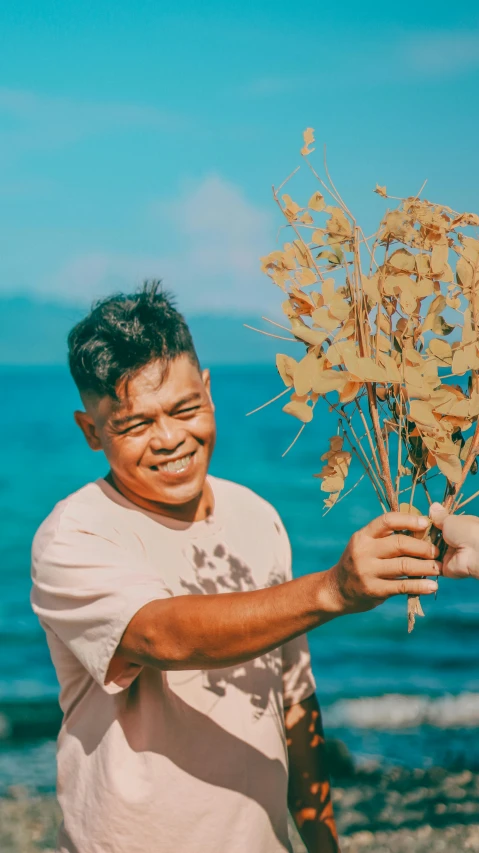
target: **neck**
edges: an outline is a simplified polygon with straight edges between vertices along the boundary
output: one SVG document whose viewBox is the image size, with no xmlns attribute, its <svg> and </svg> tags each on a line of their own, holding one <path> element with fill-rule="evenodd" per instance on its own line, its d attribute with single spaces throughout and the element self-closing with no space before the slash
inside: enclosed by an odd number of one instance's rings
<svg viewBox="0 0 479 853">
<path fill-rule="evenodd" d="M 205 481 L 202 493 L 188 503 L 175 505 L 150 500 L 133 492 L 110 470 L 105 479 L 113 488 L 134 504 L 151 512 L 184 522 L 193 522 L 205 520 L 212 514 L 214 507 L 214 497 L 209 483 Z"/>
</svg>

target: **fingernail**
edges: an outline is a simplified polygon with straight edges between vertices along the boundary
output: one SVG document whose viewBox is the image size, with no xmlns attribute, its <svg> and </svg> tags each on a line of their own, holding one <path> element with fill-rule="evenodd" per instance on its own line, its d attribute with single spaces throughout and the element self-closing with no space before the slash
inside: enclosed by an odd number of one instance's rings
<svg viewBox="0 0 479 853">
<path fill-rule="evenodd" d="M 439 575 L 440 574 L 442 573 L 442 563 L 438 561 L 435 561 L 435 567 Z"/>
<path fill-rule="evenodd" d="M 423 529 L 429 527 L 430 521 L 427 517 L 419 517 L 418 520 L 418 526 Z"/>
<path fill-rule="evenodd" d="M 428 590 L 429 590 L 432 592 L 437 590 L 438 589 L 438 585 L 437 582 L 433 581 L 427 581 L 427 583 L 426 585 Z"/>
</svg>

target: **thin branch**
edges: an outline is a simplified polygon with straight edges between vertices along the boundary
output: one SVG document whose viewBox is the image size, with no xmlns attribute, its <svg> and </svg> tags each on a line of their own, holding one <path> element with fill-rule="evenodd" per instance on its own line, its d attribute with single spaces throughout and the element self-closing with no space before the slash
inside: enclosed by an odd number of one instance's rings
<svg viewBox="0 0 479 853">
<path fill-rule="evenodd" d="M 358 456 L 361 463 L 365 469 L 374 487 L 382 506 L 386 499 L 383 483 L 378 477 L 367 455 L 355 430 L 351 418 L 345 413 L 344 409 L 340 409 L 324 395 L 324 398 L 330 407 L 339 415 L 341 419 L 346 421 L 357 444 L 363 456 L 363 460 Z M 352 443 L 343 425 L 344 434 L 352 447 Z"/>
<path fill-rule="evenodd" d="M 341 203 L 339 198 L 335 195 L 331 188 L 324 182 L 311 164 L 308 158 L 306 161 L 308 167 L 314 176 L 318 181 L 323 188 L 333 199 L 337 204 Z"/>
<path fill-rule="evenodd" d="M 251 326 L 251 325 L 244 323 L 244 327 L 264 335 L 275 338 L 280 340 L 284 340 L 292 342 L 299 342 L 298 339 L 291 337 L 288 338 L 284 336 L 279 336 Z"/>
<path fill-rule="evenodd" d="M 372 438 L 371 433 L 366 420 L 363 412 L 360 405 L 355 398 L 354 402 L 359 415 L 362 421 L 364 427 L 366 431 L 366 434 L 371 451 L 376 467 L 377 472 L 381 477 L 381 470 Z"/>
<path fill-rule="evenodd" d="M 474 494 L 455 506 L 454 512 L 455 511 L 456 512 L 460 509 L 461 509 L 468 504 L 478 497 L 479 497 L 479 490 L 474 493 Z"/>
<path fill-rule="evenodd" d="M 387 507 L 381 491 L 379 489 L 374 478 L 374 472 L 370 465 L 368 458 L 366 457 L 366 464 L 362 459 L 346 431 L 344 430 L 343 434 L 350 446 L 352 452 L 356 457 L 364 469 L 365 473 L 368 477 L 377 495 L 380 505 L 384 512 L 387 512 Z"/>
<path fill-rule="evenodd" d="M 359 485 L 366 475 L 366 472 L 363 472 L 362 474 L 356 482 L 348 491 L 341 495 L 335 503 L 324 512 L 322 517 L 324 517 L 336 506 L 344 499 Z"/>
<path fill-rule="evenodd" d="M 251 411 L 245 414 L 249 416 L 261 410 L 269 405 L 279 399 L 287 393 L 293 391 L 290 385 L 273 398 Z"/>
<path fill-rule="evenodd" d="M 282 325 L 264 316 L 263 315 L 261 319 L 277 327 L 289 332 L 292 331 L 287 327 Z"/>
<path fill-rule="evenodd" d="M 295 444 L 304 430 L 306 426 L 306 423 L 303 423 L 292 442 L 291 443 L 288 447 L 282 454 L 283 459 L 292 448 Z"/>
<path fill-rule="evenodd" d="M 296 226 L 295 226 L 293 221 L 289 221 L 289 225 L 291 226 L 301 243 L 311 260 L 320 280 L 323 282 L 324 278 L 322 273 L 315 261 L 313 257 L 312 253 L 309 247 L 305 242 L 300 232 Z M 284 210 L 277 196 L 277 191 L 276 192 L 273 186 L 273 196 L 276 203 L 279 207 L 284 217 L 285 215 Z"/>
<path fill-rule="evenodd" d="M 298 166 L 297 166 L 289 176 L 281 183 L 277 189 L 273 188 L 273 193 L 278 193 L 292 178 L 300 169 L 302 167 Z"/>
<path fill-rule="evenodd" d="M 355 217 L 352 214 L 342 198 L 333 181 L 329 172 L 327 162 L 326 149 L 326 145 L 324 145 L 323 161 L 326 174 L 331 186 L 336 194 L 340 204 L 343 209 L 351 219 L 354 224 L 356 223 Z"/>
<path fill-rule="evenodd" d="M 372 383 L 366 383 L 367 388 L 369 409 L 375 435 L 377 447 L 382 468 L 382 476 L 390 509 L 397 511 L 398 507 L 397 501 L 392 482 L 389 461 L 382 436 L 377 407 L 377 402 L 375 388 Z"/>
</svg>

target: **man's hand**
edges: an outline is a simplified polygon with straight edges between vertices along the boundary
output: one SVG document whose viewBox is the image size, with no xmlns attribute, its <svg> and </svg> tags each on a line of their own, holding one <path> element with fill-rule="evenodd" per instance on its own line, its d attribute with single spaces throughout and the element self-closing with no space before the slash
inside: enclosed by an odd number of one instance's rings
<svg viewBox="0 0 479 853">
<path fill-rule="evenodd" d="M 444 557 L 442 575 L 457 579 L 468 577 L 479 578 L 479 519 L 474 516 L 466 515 L 459 516 L 451 515 L 438 503 L 433 503 L 430 508 L 430 517 L 436 527 L 441 530 L 445 543 L 449 546 Z"/>
<path fill-rule="evenodd" d="M 396 531 L 409 531 L 413 534 L 422 535 L 430 524 L 427 518 L 396 512 L 390 512 L 377 518 L 352 536 L 340 560 L 330 571 L 331 589 L 339 611 L 343 614 L 364 611 L 374 608 L 388 598 L 397 594 L 426 595 L 437 590 L 437 581 L 422 579 L 426 576 L 438 576 L 441 572 L 441 564 L 435 559 L 439 554 L 438 548 L 428 541 Z"/>
</svg>

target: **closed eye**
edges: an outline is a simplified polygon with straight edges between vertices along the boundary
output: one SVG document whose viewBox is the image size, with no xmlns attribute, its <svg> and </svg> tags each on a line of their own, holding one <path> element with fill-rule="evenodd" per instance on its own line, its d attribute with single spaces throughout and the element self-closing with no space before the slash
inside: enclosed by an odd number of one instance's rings
<svg viewBox="0 0 479 853">
<path fill-rule="evenodd" d="M 143 421 L 136 424 L 120 431 L 120 434 L 126 434 L 131 432 L 139 428 L 140 427 L 147 425 L 148 423 L 147 421 Z"/>
<path fill-rule="evenodd" d="M 186 414 L 193 413 L 199 410 L 201 406 L 195 406 L 191 407 L 185 408 L 179 410 L 174 414 L 176 415 L 181 415 Z"/>
</svg>

